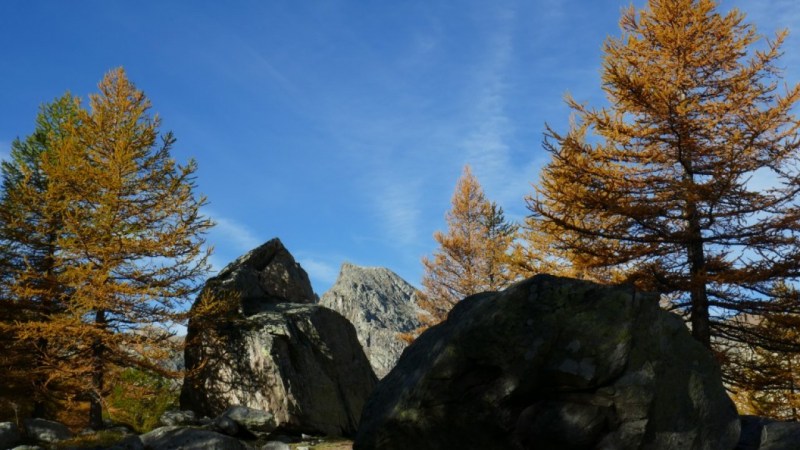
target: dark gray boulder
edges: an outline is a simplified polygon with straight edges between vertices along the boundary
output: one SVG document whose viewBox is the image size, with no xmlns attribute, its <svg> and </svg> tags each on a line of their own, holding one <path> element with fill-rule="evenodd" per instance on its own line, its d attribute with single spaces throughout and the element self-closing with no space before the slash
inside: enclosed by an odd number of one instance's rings
<svg viewBox="0 0 800 450">
<path fill-rule="evenodd" d="M 213 420 L 210 425 L 210 428 L 214 431 L 231 436 L 237 436 L 243 431 L 235 421 L 229 417 L 222 415 Z"/>
<path fill-rule="evenodd" d="M 235 405 L 230 407 L 219 416 L 232 420 L 239 427 L 251 434 L 256 435 L 266 435 L 273 431 L 277 428 L 277 423 L 273 415 L 266 411 L 255 409 L 240 405 Z"/>
<path fill-rule="evenodd" d="M 144 434 L 139 437 L 145 448 L 153 450 L 172 450 L 176 449 L 187 450 L 246 450 L 247 448 L 244 444 L 235 438 L 212 431 L 200 429 L 179 427 L 161 427 Z"/>
<path fill-rule="evenodd" d="M 73 437 L 73 433 L 65 425 L 58 422 L 37 418 L 32 419 L 27 419 L 23 422 L 26 434 L 30 439 L 41 442 L 53 443 Z"/>
<path fill-rule="evenodd" d="M 735 450 L 795 450 L 800 449 L 800 423 L 796 422 L 783 422 L 756 416 L 741 416 L 741 434 L 739 442 Z"/>
<path fill-rule="evenodd" d="M 310 302 L 316 298 L 305 274 L 278 240 L 273 240 L 228 265 L 217 277 L 209 280 L 193 308 L 203 308 L 209 292 L 221 300 L 223 305 L 207 315 L 195 317 L 189 322 L 185 355 L 187 370 L 181 393 L 181 408 L 194 411 L 201 416 L 216 417 L 230 407 L 238 405 L 268 412 L 274 420 L 269 426 L 285 432 L 341 436 L 355 434 L 362 407 L 377 381 L 351 324 L 337 312 Z"/>
<path fill-rule="evenodd" d="M 376 267 L 362 267 L 344 262 L 336 283 L 321 297 L 320 304 L 339 312 L 354 325 L 359 340 L 378 378 L 383 378 L 393 367 L 408 343 L 399 337 L 403 333 L 411 333 L 422 325 L 418 317 L 427 313 L 418 307 L 416 302 L 417 290 L 411 285 L 389 269 Z"/>
<path fill-rule="evenodd" d="M 722 385 L 719 368 L 708 351 L 695 341 L 679 318 L 658 308 L 658 296 L 634 292 L 631 288 L 604 286 L 582 281 L 539 275 L 496 293 L 478 294 L 458 303 L 443 323 L 424 332 L 403 354 L 395 368 L 379 384 L 365 407 L 353 449 L 370 450 L 462 448 L 469 449 L 627 449 L 692 450 L 733 449 L 739 438 L 739 418 Z"/>
<path fill-rule="evenodd" d="M 800 423 L 794 422 L 774 422 L 765 425 L 762 432 L 762 437 L 759 450 L 795 450 L 800 449 Z"/>
<path fill-rule="evenodd" d="M 0 422 L 0 449 L 5 449 L 14 447 L 22 441 L 20 432 L 17 426 L 14 422 Z"/>
</svg>

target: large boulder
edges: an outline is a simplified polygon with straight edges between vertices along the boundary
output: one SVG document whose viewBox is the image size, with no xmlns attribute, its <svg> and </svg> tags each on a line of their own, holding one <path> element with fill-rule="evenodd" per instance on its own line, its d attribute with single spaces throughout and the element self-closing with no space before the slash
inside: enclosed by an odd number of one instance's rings
<svg viewBox="0 0 800 450">
<path fill-rule="evenodd" d="M 796 422 L 783 422 L 756 416 L 741 416 L 741 434 L 739 442 L 735 450 L 795 450 L 800 449 L 800 423 Z"/>
<path fill-rule="evenodd" d="M 797 450 L 800 446 L 800 425 L 796 422 L 773 422 L 765 425 L 762 432 L 762 438 L 758 450 Z"/>
<path fill-rule="evenodd" d="M 207 314 L 197 314 L 189 322 L 185 355 L 187 371 L 181 394 L 181 408 L 194 411 L 201 416 L 215 417 L 230 407 L 237 405 L 268 412 L 274 421 L 269 424 L 284 432 L 347 436 L 355 433 L 362 408 L 377 380 L 358 341 L 352 324 L 337 312 L 312 303 L 316 298 L 305 273 L 278 240 L 273 240 L 231 263 L 216 277 L 209 280 L 193 306 L 195 312 L 208 310 Z"/>
<path fill-rule="evenodd" d="M 471 296 L 455 306 L 445 322 L 426 331 L 404 352 L 395 368 L 380 383 L 366 405 L 354 446 L 355 450 L 464 448 L 501 449 L 624 449 L 694 450 L 733 449 L 739 437 L 739 417 L 721 382 L 720 371 L 711 354 L 692 338 L 679 318 L 658 308 L 658 297 L 633 291 L 631 287 L 610 287 L 582 281 L 540 275 L 498 292 Z"/>
<path fill-rule="evenodd" d="M 427 313 L 418 307 L 416 302 L 417 290 L 411 285 L 389 269 L 376 267 L 361 267 L 348 263 L 343 263 L 337 282 L 321 297 L 320 304 L 340 313 L 349 320 L 355 327 L 358 338 L 378 378 L 384 377 L 393 367 L 408 344 L 401 338 L 401 334 L 413 332 L 422 325 L 419 317 Z"/>
</svg>

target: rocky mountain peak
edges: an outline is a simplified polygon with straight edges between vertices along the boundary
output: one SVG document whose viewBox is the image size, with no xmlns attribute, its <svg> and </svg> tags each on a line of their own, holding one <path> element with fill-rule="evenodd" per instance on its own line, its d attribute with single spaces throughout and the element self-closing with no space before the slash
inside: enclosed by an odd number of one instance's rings
<svg viewBox="0 0 800 450">
<path fill-rule="evenodd" d="M 342 266 L 337 282 L 322 297 L 319 303 L 340 313 L 350 320 L 355 327 L 359 339 L 378 377 L 382 377 L 390 371 L 406 344 L 398 335 L 413 331 L 422 326 L 418 316 L 425 313 L 416 304 L 417 289 L 389 269 L 380 267 L 364 267 L 345 262 Z"/>
</svg>

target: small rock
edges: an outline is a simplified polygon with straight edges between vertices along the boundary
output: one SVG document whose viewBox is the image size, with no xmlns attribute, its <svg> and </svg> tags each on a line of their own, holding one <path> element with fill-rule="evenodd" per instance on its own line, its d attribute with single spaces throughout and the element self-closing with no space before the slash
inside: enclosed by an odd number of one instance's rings
<svg viewBox="0 0 800 450">
<path fill-rule="evenodd" d="M 239 405 L 235 405 L 228 408 L 221 416 L 230 418 L 241 427 L 254 434 L 264 434 L 272 432 L 277 428 L 277 424 L 272 414 L 266 411 L 261 410 Z"/>
<path fill-rule="evenodd" d="M 27 435 L 36 441 L 53 443 L 63 440 L 70 439 L 73 435 L 66 426 L 58 422 L 36 418 L 38 419 L 27 419 L 24 421 L 24 425 Z"/>
<path fill-rule="evenodd" d="M 213 427 L 218 431 L 227 435 L 231 436 L 235 436 L 240 433 L 240 428 L 236 422 L 231 418 L 227 416 L 223 415 L 214 420 Z"/>
<path fill-rule="evenodd" d="M 197 419 L 195 413 L 189 410 L 170 410 L 163 413 L 159 420 L 163 426 L 193 425 L 197 423 Z"/>
<path fill-rule="evenodd" d="M 261 450 L 290 450 L 290 446 L 286 443 L 279 441 L 270 441 L 265 444 L 265 445 L 261 447 Z"/>
<path fill-rule="evenodd" d="M 213 424 L 213 419 L 212 419 L 207 416 L 202 416 L 198 421 L 198 425 L 203 426 L 209 426 Z"/>
<path fill-rule="evenodd" d="M 0 448 L 4 449 L 13 447 L 21 442 L 21 435 L 18 428 L 16 424 L 12 422 L 2 422 L 0 425 Z"/>
<path fill-rule="evenodd" d="M 105 431 L 113 433 L 117 433 L 125 435 L 135 434 L 133 430 L 127 426 L 123 425 L 117 425 L 106 429 Z"/>
<path fill-rule="evenodd" d="M 14 447 L 10 450 L 43 450 L 42 447 L 34 445 L 19 445 L 21 446 Z"/>
</svg>

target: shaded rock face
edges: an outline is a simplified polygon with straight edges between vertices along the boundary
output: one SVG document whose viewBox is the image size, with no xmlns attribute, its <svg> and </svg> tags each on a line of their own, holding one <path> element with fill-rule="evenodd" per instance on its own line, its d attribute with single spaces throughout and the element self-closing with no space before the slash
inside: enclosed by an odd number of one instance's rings
<svg viewBox="0 0 800 450">
<path fill-rule="evenodd" d="M 245 450 L 248 448 L 235 438 L 211 431 L 207 430 L 176 427 L 161 427 L 139 437 L 139 438 L 145 449 L 162 450 L 170 450 L 174 449 L 191 450 L 201 450 L 205 449 L 224 450 Z"/>
<path fill-rule="evenodd" d="M 342 267 L 336 283 L 321 297 L 320 304 L 340 313 L 354 324 L 358 338 L 378 378 L 384 377 L 393 367 L 407 345 L 405 341 L 399 338 L 399 334 L 411 332 L 423 325 L 419 319 L 419 314 L 426 314 L 416 304 L 416 289 L 392 271 L 385 268 L 361 267 L 346 263 Z"/>
<path fill-rule="evenodd" d="M 239 311 L 246 316 L 255 314 L 271 304 L 285 302 L 309 304 L 317 303 L 318 298 L 314 293 L 307 274 L 283 245 L 279 239 L 275 238 L 235 260 L 220 271 L 218 275 L 208 280 L 205 289 L 218 293 L 235 293 L 239 298 Z"/>
<path fill-rule="evenodd" d="M 739 442 L 735 450 L 793 450 L 800 449 L 800 423 L 796 422 L 782 422 L 762 417 L 754 416 L 741 416 L 741 434 Z"/>
<path fill-rule="evenodd" d="M 498 292 L 472 296 L 457 304 L 445 322 L 426 331 L 403 353 L 396 367 L 379 384 L 365 407 L 354 449 L 461 448 L 502 449 L 732 449 L 739 438 L 739 418 L 722 385 L 719 370 L 708 351 L 694 340 L 678 317 L 659 309 L 657 296 L 632 292 L 631 288 L 603 286 L 583 281 L 540 275 Z"/>
<path fill-rule="evenodd" d="M 187 371 L 181 394 L 181 408 L 194 411 L 201 416 L 215 417 L 234 404 L 269 412 L 274 419 L 274 425 L 281 432 L 349 436 L 355 433 L 362 408 L 377 380 L 359 343 L 353 326 L 341 314 L 310 302 L 316 298 L 304 272 L 276 239 L 236 260 L 208 283 L 203 291 L 210 290 L 230 304 L 219 313 L 195 318 L 189 323 L 185 356 Z M 203 293 L 192 308 L 201 307 Z M 271 259 L 263 255 L 279 255 Z"/>
<path fill-rule="evenodd" d="M 5 449 L 14 447 L 21 442 L 21 435 L 18 428 L 16 424 L 12 422 L 0 422 L 0 448 Z"/>
<path fill-rule="evenodd" d="M 24 426 L 28 437 L 36 441 L 52 443 L 64 440 L 69 439 L 73 436 L 70 430 L 63 424 L 58 422 L 37 418 L 24 420 Z"/>
</svg>

